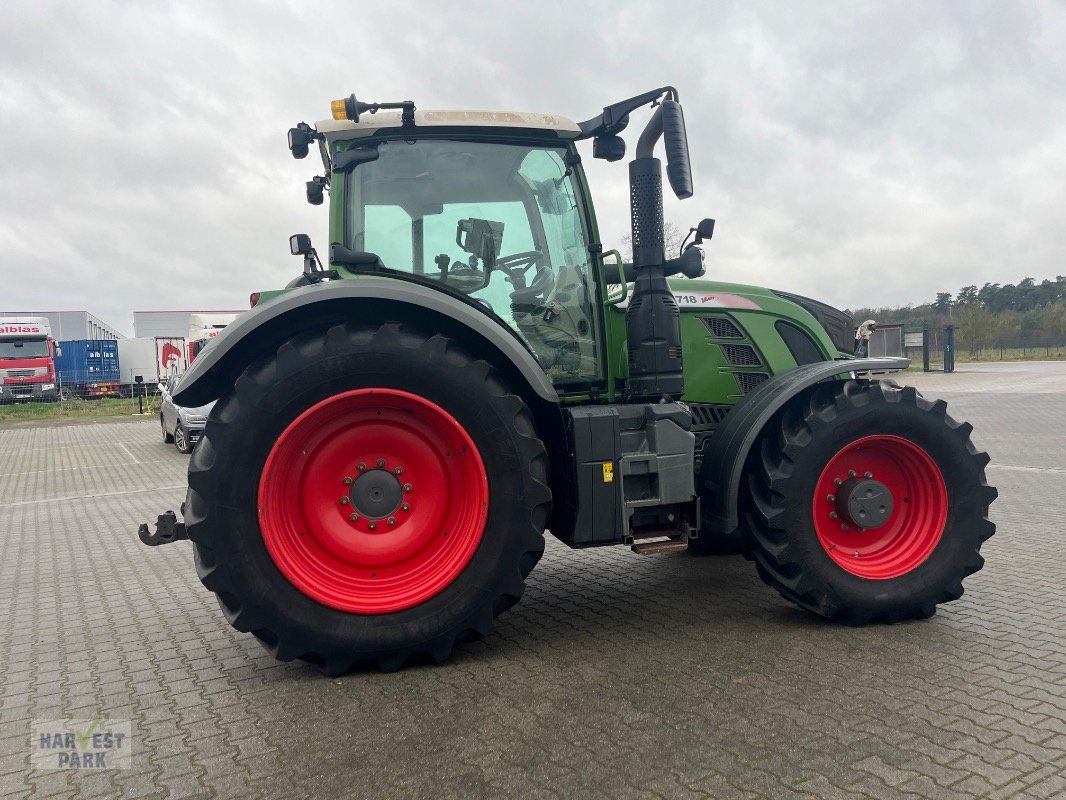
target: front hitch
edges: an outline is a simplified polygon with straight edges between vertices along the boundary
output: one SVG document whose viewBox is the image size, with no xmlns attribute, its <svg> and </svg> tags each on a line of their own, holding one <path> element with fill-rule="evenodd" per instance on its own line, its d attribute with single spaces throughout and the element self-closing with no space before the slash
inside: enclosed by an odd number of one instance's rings
<svg viewBox="0 0 1066 800">
<path fill-rule="evenodd" d="M 154 533 L 150 533 L 148 523 L 143 523 L 139 526 L 138 535 L 141 542 L 148 546 L 156 546 L 168 544 L 180 540 L 185 540 L 189 539 L 184 522 L 177 522 L 177 517 L 174 511 L 169 510 L 159 515 L 155 524 L 156 529 Z"/>
</svg>

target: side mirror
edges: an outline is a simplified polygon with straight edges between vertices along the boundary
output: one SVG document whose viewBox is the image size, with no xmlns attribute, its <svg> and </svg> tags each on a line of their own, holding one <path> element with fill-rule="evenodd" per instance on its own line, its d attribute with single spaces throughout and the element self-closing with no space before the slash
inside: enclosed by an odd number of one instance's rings
<svg viewBox="0 0 1066 800">
<path fill-rule="evenodd" d="M 694 240 L 695 244 L 700 244 L 705 240 L 712 239 L 716 220 L 709 218 L 705 218 L 699 222 L 696 228 L 696 234 Z"/>
<path fill-rule="evenodd" d="M 297 234 L 290 236 L 289 240 L 291 253 L 294 255 L 309 255 L 313 250 L 309 235 L 305 234 Z"/>
<path fill-rule="evenodd" d="M 313 138 L 308 127 L 304 122 L 299 127 L 290 128 L 288 132 L 288 146 L 294 158 L 299 159 L 305 158 L 308 154 L 309 150 L 309 146 Z"/>
<path fill-rule="evenodd" d="M 62 348 L 56 344 L 55 349 L 55 356 L 58 357 L 62 357 Z"/>
<path fill-rule="evenodd" d="M 682 107 L 677 101 L 666 99 L 661 103 L 664 143 L 667 159 L 667 174 L 670 185 L 678 199 L 686 199 L 693 195 L 693 185 L 687 136 Z"/>
</svg>

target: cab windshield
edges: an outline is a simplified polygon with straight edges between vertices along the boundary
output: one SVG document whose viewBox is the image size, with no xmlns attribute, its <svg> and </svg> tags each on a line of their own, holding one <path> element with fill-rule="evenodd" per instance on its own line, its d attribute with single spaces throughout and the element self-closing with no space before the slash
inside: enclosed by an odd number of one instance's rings
<svg viewBox="0 0 1066 800">
<path fill-rule="evenodd" d="M 553 382 L 559 384 L 592 382 L 602 378 L 598 338 L 597 291 L 589 253 L 585 211 L 564 148 L 445 140 L 405 140 L 378 143 L 376 159 L 353 167 L 346 181 L 346 245 L 353 250 L 375 253 L 386 267 L 440 281 L 490 308 L 524 338 Z"/>
<path fill-rule="evenodd" d="M 10 360 L 48 357 L 50 354 L 47 339 L 42 338 L 38 339 L 32 339 L 0 340 L 0 360 Z"/>
</svg>

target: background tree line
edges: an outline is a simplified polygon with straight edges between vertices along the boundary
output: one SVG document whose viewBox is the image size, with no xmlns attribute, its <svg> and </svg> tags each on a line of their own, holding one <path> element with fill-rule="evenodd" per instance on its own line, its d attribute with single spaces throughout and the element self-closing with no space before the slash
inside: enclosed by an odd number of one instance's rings
<svg viewBox="0 0 1066 800">
<path fill-rule="evenodd" d="M 956 346 L 976 356 L 984 349 L 1003 345 L 1014 346 L 1050 343 L 1059 344 L 1066 340 L 1066 276 L 1059 275 L 1053 280 L 1045 279 L 1038 283 L 1031 277 L 1025 277 L 1016 284 L 985 283 L 980 289 L 975 285 L 964 286 L 954 295 L 940 291 L 932 302 L 920 305 L 891 308 L 858 308 L 851 311 L 857 323 L 867 319 L 876 319 L 880 324 L 902 323 L 906 329 L 938 328 L 948 324 L 956 325 Z"/>
</svg>

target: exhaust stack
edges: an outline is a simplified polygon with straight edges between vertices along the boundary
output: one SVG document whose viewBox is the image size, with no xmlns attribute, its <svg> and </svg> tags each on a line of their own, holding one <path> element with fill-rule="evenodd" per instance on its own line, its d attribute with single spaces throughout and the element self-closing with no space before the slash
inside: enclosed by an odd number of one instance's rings
<svg viewBox="0 0 1066 800">
<path fill-rule="evenodd" d="M 675 92 L 671 91 L 672 97 L 661 102 L 638 141 L 636 157 L 630 164 L 631 231 L 636 276 L 632 299 L 627 310 L 627 329 L 629 364 L 628 397 L 634 402 L 654 402 L 666 396 L 677 400 L 684 392 L 682 353 L 679 310 L 675 299 L 666 282 L 661 161 L 653 156 L 654 145 L 665 134 L 670 184 L 676 195 L 683 199 L 692 195 L 692 184 L 683 114 Z"/>
</svg>

